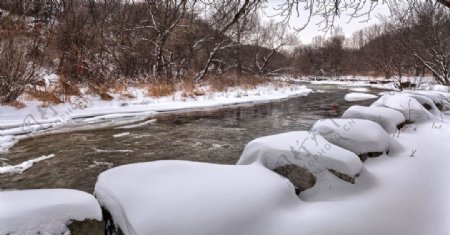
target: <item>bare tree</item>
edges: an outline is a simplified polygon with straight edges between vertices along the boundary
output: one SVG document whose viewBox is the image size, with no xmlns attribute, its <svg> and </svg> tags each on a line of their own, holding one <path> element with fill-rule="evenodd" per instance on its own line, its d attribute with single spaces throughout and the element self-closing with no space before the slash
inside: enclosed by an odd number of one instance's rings
<svg viewBox="0 0 450 235">
<path fill-rule="evenodd" d="M 276 23 L 275 21 L 271 21 L 260 25 L 256 28 L 255 33 L 255 39 L 253 43 L 258 49 L 255 55 L 255 61 L 256 73 L 261 75 L 278 72 L 276 71 L 270 71 L 267 69 L 270 62 L 274 55 L 278 52 L 284 47 L 289 46 L 294 44 L 296 40 L 294 35 L 288 32 L 287 26 L 282 24 Z M 276 70 L 282 69 L 281 67 Z"/>
<path fill-rule="evenodd" d="M 437 82 L 441 84 L 450 85 L 450 46 L 448 42 L 450 35 L 450 11 L 438 3 L 428 2 L 413 2 L 406 6 L 407 11 L 399 9 L 394 15 L 398 26 L 398 30 L 402 32 L 403 46 L 408 49 L 411 55 L 420 63 L 432 73 Z"/>
</svg>

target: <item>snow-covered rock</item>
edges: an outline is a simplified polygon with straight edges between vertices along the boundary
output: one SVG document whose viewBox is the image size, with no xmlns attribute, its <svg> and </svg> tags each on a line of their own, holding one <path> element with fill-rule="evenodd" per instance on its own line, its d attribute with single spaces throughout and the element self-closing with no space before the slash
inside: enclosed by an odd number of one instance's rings
<svg viewBox="0 0 450 235">
<path fill-rule="evenodd" d="M 429 111 L 415 98 L 409 95 L 405 94 L 388 94 L 384 95 L 372 104 L 371 106 L 376 107 L 386 107 L 394 109 L 400 111 L 404 116 L 407 121 L 416 122 L 421 122 L 434 120 L 436 117 Z"/>
<path fill-rule="evenodd" d="M 444 96 L 439 93 L 441 92 L 435 91 L 416 90 L 411 90 L 413 91 L 405 91 L 404 93 L 415 95 L 425 96 L 426 97 L 432 100 L 433 102 L 436 106 L 441 106 L 441 108 L 444 104 L 445 98 Z"/>
<path fill-rule="evenodd" d="M 394 143 L 390 135 L 378 124 L 370 120 L 356 119 L 324 119 L 316 122 L 311 129 L 311 130 L 319 133 L 330 142 L 345 149 L 349 150 L 356 154 L 360 154 L 378 152 L 387 152 Z"/>
<path fill-rule="evenodd" d="M 390 133 L 394 133 L 397 129 L 398 125 L 405 122 L 405 119 L 402 113 L 396 110 L 384 107 L 374 107 L 356 106 L 352 106 L 343 113 L 342 117 L 348 119 L 363 119 L 370 120 L 379 124 L 386 132 Z"/>
<path fill-rule="evenodd" d="M 199 235 L 222 234 L 266 234 L 265 228 L 275 228 L 274 222 L 279 214 L 292 209 L 301 202 L 294 192 L 292 184 L 284 178 L 260 165 L 223 165 L 183 161 L 157 161 L 153 162 L 126 165 L 111 169 L 104 172 L 99 176 L 95 188 L 95 194 L 101 205 L 110 212 L 114 221 L 124 233 L 129 235 L 142 234 L 194 234 Z"/>
<path fill-rule="evenodd" d="M 360 101 L 372 99 L 378 98 L 378 96 L 372 94 L 362 93 L 353 92 L 345 95 L 344 99 L 347 101 Z"/>
<path fill-rule="evenodd" d="M 441 112 L 437 107 L 433 100 L 427 97 L 427 96 L 415 94 L 410 94 L 406 93 L 405 95 L 412 97 L 418 101 L 422 106 L 436 117 L 442 117 L 442 113 Z"/>
<path fill-rule="evenodd" d="M 0 191 L 0 234 L 22 235 L 41 234 L 68 234 L 69 231 L 67 226 L 73 221 L 78 221 L 93 220 L 102 221 L 102 216 L 101 209 L 96 199 L 90 194 L 76 190 L 66 189 L 40 189 L 38 190 L 6 191 Z"/>
<path fill-rule="evenodd" d="M 448 92 L 450 91 L 449 86 L 439 85 L 433 85 L 432 90 L 437 91 L 444 92 Z"/>
<path fill-rule="evenodd" d="M 263 137 L 253 140 L 247 144 L 237 164 L 251 164 L 256 162 L 261 164 L 270 169 L 275 169 L 287 165 L 296 165 L 300 167 L 305 168 L 314 174 L 319 172 L 324 169 L 332 170 L 339 173 L 352 177 L 356 176 L 362 169 L 363 165 L 358 157 L 353 153 L 330 143 L 317 133 L 304 131 L 291 132 L 268 136 Z"/>
</svg>

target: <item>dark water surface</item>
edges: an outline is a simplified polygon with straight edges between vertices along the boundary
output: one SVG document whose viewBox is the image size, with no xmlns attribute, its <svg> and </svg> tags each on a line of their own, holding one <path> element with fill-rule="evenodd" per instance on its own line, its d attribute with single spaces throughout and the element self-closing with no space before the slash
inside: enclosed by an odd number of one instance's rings
<svg viewBox="0 0 450 235">
<path fill-rule="evenodd" d="M 185 113 L 168 113 L 159 115 L 156 122 L 143 126 L 130 129 L 109 128 L 105 129 L 46 135 L 20 141 L 8 154 L 0 154 L 0 158 L 6 158 L 8 164 L 13 165 L 45 155 L 55 154 L 55 157 L 36 163 L 32 167 L 21 174 L 0 174 L 0 189 L 70 188 L 92 192 L 98 175 L 112 166 L 117 166 L 130 163 L 150 161 L 175 159 L 228 164 L 236 163 L 246 143 L 257 137 L 290 131 L 303 130 L 308 130 L 316 120 L 326 117 L 340 116 L 350 105 L 369 105 L 373 100 L 358 102 L 348 102 L 344 100 L 344 95 L 350 91 L 346 89 L 340 89 L 330 86 L 313 87 L 326 91 L 313 93 L 308 96 L 262 104 L 214 109 L 197 110 Z M 129 135 L 118 137 L 112 136 L 129 131 Z M 377 93 L 381 90 L 371 90 L 371 93 Z"/>
</svg>

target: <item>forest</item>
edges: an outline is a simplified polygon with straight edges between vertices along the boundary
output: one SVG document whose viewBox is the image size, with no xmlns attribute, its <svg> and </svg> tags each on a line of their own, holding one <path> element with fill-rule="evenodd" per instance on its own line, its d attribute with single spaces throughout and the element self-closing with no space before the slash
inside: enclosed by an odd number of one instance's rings
<svg viewBox="0 0 450 235">
<path fill-rule="evenodd" d="M 27 92 L 39 97 L 44 96 L 59 103 L 59 96 L 78 95 L 80 86 L 88 87 L 92 92 L 107 99 L 108 95 L 104 91 L 119 84 L 152 84 L 155 95 L 170 94 L 181 81 L 186 89 L 200 83 L 213 83 L 220 88 L 245 83 L 259 83 L 278 75 L 321 77 L 336 77 L 347 75 L 381 76 L 387 78 L 432 75 L 439 84 L 450 85 L 450 46 L 446 41 L 450 36 L 450 15 L 447 8 L 437 1 L 415 2 L 394 8 L 391 16 L 374 25 L 346 37 L 338 26 L 331 25 L 326 30 L 326 36 L 316 36 L 311 44 L 302 44 L 297 29 L 293 29 L 286 24 L 286 20 L 263 19 L 261 11 L 265 6 L 265 1 L 217 1 L 183 0 L 154 1 L 112 0 L 105 1 L 89 0 L 21 0 L 17 1 L 3 0 L 0 4 L 0 103 L 6 104 L 15 102 L 20 95 Z M 41 75 L 46 73 L 59 75 L 59 85 L 51 91 L 43 91 L 35 88 L 46 84 Z M 289 11 L 293 7 L 288 0 L 283 11 Z"/>
</svg>

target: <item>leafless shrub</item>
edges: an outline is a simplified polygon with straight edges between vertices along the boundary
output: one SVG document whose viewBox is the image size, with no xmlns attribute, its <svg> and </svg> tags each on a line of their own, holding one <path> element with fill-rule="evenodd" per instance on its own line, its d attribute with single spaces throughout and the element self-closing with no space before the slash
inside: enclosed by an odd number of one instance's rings
<svg viewBox="0 0 450 235">
<path fill-rule="evenodd" d="M 10 103 L 16 100 L 25 90 L 31 84 L 39 77 L 38 72 L 39 66 L 33 62 L 30 62 L 27 56 L 28 52 L 26 42 L 20 42 L 16 39 L 10 38 L 5 40 L 0 41 L 0 103 Z"/>
</svg>

